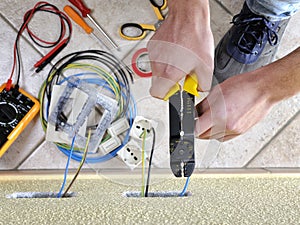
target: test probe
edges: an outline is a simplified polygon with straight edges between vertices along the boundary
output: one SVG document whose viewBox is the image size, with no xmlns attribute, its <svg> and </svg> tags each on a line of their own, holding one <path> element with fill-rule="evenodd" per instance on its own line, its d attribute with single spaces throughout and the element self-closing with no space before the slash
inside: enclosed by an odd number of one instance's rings
<svg viewBox="0 0 300 225">
<path fill-rule="evenodd" d="M 15 40 L 13 54 L 13 66 L 8 81 L 0 87 L 0 158 L 4 153 L 16 139 L 38 112 L 39 110 L 39 102 L 32 96 L 24 90 L 18 87 L 21 75 L 21 60 L 19 46 L 19 41 L 22 34 L 26 29 L 29 38 L 37 45 L 46 48 L 51 48 L 53 49 L 35 64 L 36 72 L 38 72 L 44 68 L 68 43 L 71 37 L 72 27 L 71 23 L 68 17 L 55 6 L 46 2 L 38 2 L 34 7 L 25 13 L 21 27 L 18 32 Z M 29 28 L 29 24 L 34 16 L 38 12 L 43 12 L 58 16 L 60 21 L 60 33 L 56 41 L 47 41 L 40 38 Z M 14 85 L 12 79 L 15 73 L 18 76 Z"/>
</svg>

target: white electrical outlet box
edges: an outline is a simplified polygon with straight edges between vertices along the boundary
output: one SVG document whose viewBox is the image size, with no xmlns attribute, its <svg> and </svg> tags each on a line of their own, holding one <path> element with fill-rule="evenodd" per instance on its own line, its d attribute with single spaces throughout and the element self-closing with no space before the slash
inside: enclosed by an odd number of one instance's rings
<svg viewBox="0 0 300 225">
<path fill-rule="evenodd" d="M 141 146 L 142 146 L 144 132 L 146 132 L 145 143 L 145 149 L 146 151 L 150 151 L 152 147 L 153 139 L 153 135 L 152 128 L 155 129 L 156 129 L 157 125 L 158 124 L 154 121 L 141 116 L 136 116 L 133 123 L 132 127 L 130 131 L 130 137 L 136 141 L 140 147 Z"/>
<path fill-rule="evenodd" d="M 108 129 L 108 132 L 113 136 L 117 136 L 123 133 L 130 128 L 127 118 L 123 117 L 113 122 Z"/>
<path fill-rule="evenodd" d="M 100 144 L 99 149 L 101 153 L 106 154 L 114 150 L 120 146 L 121 144 L 121 140 L 117 136 L 113 136 L 104 142 Z"/>
<path fill-rule="evenodd" d="M 136 168 L 142 161 L 142 154 L 141 147 L 138 145 L 133 141 L 129 141 L 118 153 L 118 155 L 126 165 L 132 169 Z M 145 161 L 147 156 L 145 151 Z"/>
<path fill-rule="evenodd" d="M 65 112 L 68 119 L 67 122 L 71 124 L 75 123 L 76 121 L 75 120 L 78 116 L 82 108 L 86 102 L 88 98 L 88 95 L 84 92 L 78 89 L 74 89 L 70 97 L 70 103 L 67 108 L 67 112 Z M 72 140 L 68 135 L 67 133 L 63 132 L 60 130 L 56 130 L 55 124 L 49 123 L 48 122 L 46 136 L 46 140 L 51 142 L 64 143 L 69 144 Z M 66 87 L 66 85 L 55 85 L 53 86 L 51 102 L 50 101 L 49 115 L 53 110 L 53 109 L 57 103 L 59 98 L 63 92 Z M 81 127 L 79 131 L 79 135 L 85 136 L 85 135 L 87 123 L 86 121 Z"/>
</svg>

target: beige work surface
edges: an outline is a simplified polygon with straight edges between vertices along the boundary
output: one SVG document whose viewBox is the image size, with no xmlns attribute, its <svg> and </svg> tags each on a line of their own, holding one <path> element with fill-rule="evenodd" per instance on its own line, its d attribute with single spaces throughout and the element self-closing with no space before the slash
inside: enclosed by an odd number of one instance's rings
<svg viewBox="0 0 300 225">
<path fill-rule="evenodd" d="M 58 191 L 62 182 L 62 175 L 41 175 L 33 176 L 29 174 L 12 175 L 1 175 L 0 180 L 0 187 L 1 191 L 0 198 L 0 224 L 31 224 L 102 224 L 123 224 L 142 224 L 146 225 L 151 224 L 236 224 L 265 224 L 284 225 L 300 223 L 300 174 L 280 174 L 253 173 L 249 174 L 196 174 L 192 176 L 188 189 L 193 196 L 185 197 L 153 198 L 129 198 L 122 196 L 125 191 L 140 191 L 140 185 L 129 185 L 141 181 L 138 175 L 130 176 L 114 174 L 109 179 L 105 176 L 81 174 L 71 190 L 77 193 L 76 197 L 60 199 L 55 198 L 49 199 L 7 199 L 6 195 L 15 192 L 27 192 L 31 191 L 38 192 Z M 150 188 L 150 192 L 171 191 L 181 191 L 185 182 L 185 179 L 178 179 L 162 174 L 157 174 L 153 176 Z"/>
</svg>

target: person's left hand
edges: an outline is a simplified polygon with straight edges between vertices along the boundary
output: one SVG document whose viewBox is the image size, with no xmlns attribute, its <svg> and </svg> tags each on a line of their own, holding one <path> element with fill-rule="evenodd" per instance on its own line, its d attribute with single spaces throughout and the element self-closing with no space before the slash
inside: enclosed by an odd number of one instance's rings
<svg viewBox="0 0 300 225">
<path fill-rule="evenodd" d="M 226 141 L 246 132 L 247 131 L 261 120 L 269 111 L 274 103 L 271 102 L 264 79 L 265 75 L 255 71 L 248 73 L 239 75 L 229 78 L 222 83 L 215 86 L 206 98 L 196 106 L 198 117 L 195 124 L 195 136 L 201 139 L 216 139 L 220 141 Z"/>
</svg>

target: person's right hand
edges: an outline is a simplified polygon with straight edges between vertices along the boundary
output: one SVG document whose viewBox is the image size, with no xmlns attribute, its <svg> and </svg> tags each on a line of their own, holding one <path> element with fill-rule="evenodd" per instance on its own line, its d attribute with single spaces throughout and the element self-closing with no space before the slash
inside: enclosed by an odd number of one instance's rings
<svg viewBox="0 0 300 225">
<path fill-rule="evenodd" d="M 152 73 L 152 86 L 150 90 L 150 95 L 163 99 L 169 91 L 174 85 L 188 74 L 193 73 L 197 74 L 198 91 L 206 91 L 210 89 L 211 85 L 213 70 L 214 46 L 212 33 L 210 27 L 209 5 L 208 0 L 203 0 L 175 1 L 169 1 L 169 12 L 168 16 L 161 26 L 149 42 L 147 46 L 151 63 Z"/>
</svg>

